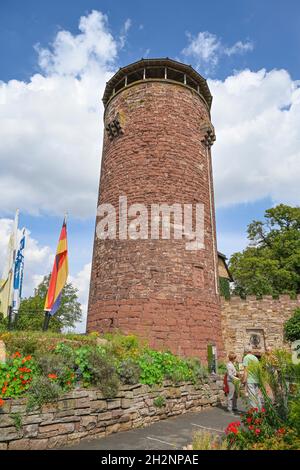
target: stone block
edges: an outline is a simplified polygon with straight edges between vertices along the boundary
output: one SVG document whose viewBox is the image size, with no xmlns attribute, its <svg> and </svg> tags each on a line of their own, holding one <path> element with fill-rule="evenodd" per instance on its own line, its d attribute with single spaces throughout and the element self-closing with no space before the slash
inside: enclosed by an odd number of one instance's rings
<svg viewBox="0 0 300 470">
<path fill-rule="evenodd" d="M 9 442 L 8 447 L 9 450 L 29 450 L 30 448 L 30 439 L 21 439 L 17 440 L 14 440 Z"/>
<path fill-rule="evenodd" d="M 23 436 L 23 430 L 17 431 L 19 430 L 16 430 L 15 426 L 9 426 L 11 427 L 7 427 L 1 428 L 0 435 L 0 442 L 4 442 L 14 440 L 21 439 Z"/>
<path fill-rule="evenodd" d="M 39 425 L 37 422 L 36 424 L 32 424 L 24 426 L 23 425 L 24 434 L 24 438 L 28 438 L 37 437 L 39 429 Z"/>
<path fill-rule="evenodd" d="M 85 430 L 90 431 L 90 430 L 95 428 L 97 423 L 97 416 L 83 416 L 81 419 L 80 424 L 81 422 L 81 430 Z"/>
<path fill-rule="evenodd" d="M 31 439 L 30 442 L 30 450 L 42 450 L 47 449 L 48 445 L 48 439 L 43 438 L 41 439 Z"/>
<path fill-rule="evenodd" d="M 59 435 L 59 436 L 50 437 L 48 441 L 47 447 L 50 449 L 60 447 L 66 445 L 68 441 L 68 436 L 66 435 L 62 435 L 64 436 Z"/>
</svg>

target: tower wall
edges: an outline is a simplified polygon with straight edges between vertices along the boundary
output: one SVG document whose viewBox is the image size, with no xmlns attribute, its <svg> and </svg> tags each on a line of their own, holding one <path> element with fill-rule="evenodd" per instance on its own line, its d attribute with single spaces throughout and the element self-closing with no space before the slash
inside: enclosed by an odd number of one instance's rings
<svg viewBox="0 0 300 470">
<path fill-rule="evenodd" d="M 99 240 L 95 235 L 87 325 L 88 331 L 110 331 L 117 329 L 125 333 L 133 333 L 148 340 L 151 346 L 161 349 L 168 349 L 178 354 L 199 357 L 206 361 L 208 343 L 216 344 L 220 355 L 223 351 L 221 332 L 221 314 L 216 272 L 217 268 L 211 161 L 210 150 L 203 141 L 203 125 L 210 121 L 209 109 L 204 99 L 195 91 L 183 85 L 162 80 L 136 82 L 120 91 L 110 99 L 106 107 L 104 123 L 106 127 L 117 115 L 121 125 L 123 133 L 111 139 L 105 131 L 98 204 L 109 203 L 118 208 L 120 196 L 126 196 L 128 204 L 139 203 L 146 204 L 150 214 L 151 204 L 193 204 L 204 203 L 204 249 L 190 251 L 186 250 L 186 240 L 164 239 L 153 240 L 149 238 L 141 240 Z M 117 222 L 120 213 L 117 209 Z"/>
</svg>

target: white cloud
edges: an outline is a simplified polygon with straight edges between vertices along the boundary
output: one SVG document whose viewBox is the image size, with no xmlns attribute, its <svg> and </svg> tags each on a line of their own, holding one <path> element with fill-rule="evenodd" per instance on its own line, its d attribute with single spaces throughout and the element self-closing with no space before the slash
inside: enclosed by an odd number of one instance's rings
<svg viewBox="0 0 300 470">
<path fill-rule="evenodd" d="M 205 73 L 213 72 L 219 62 L 220 58 L 225 55 L 230 56 L 236 54 L 241 54 L 253 50 L 253 44 L 248 41 L 244 43 L 239 41 L 229 47 L 224 45 L 221 40 L 216 35 L 206 31 L 200 32 L 195 36 L 193 36 L 189 33 L 187 34 L 189 43 L 182 51 L 183 56 L 192 58 L 195 62 L 196 69 L 202 68 Z"/>
<path fill-rule="evenodd" d="M 218 206 L 226 206 L 239 203 L 256 201 L 263 198 L 271 198 L 275 203 L 280 202 L 291 204 L 299 204 L 300 146 L 299 130 L 300 114 L 300 94 L 299 81 L 293 81 L 286 70 L 273 70 L 269 72 L 262 70 L 255 72 L 244 70 L 222 81 L 214 80 L 209 81 L 209 86 L 214 97 L 212 113 L 212 119 L 216 129 L 217 141 L 212 150 L 213 156 L 216 198 Z"/>
<path fill-rule="evenodd" d="M 44 212 L 62 215 L 67 209 L 71 216 L 89 216 L 94 213 L 97 194 L 98 174 L 100 167 L 102 134 L 101 113 L 102 115 L 101 98 L 106 82 L 114 71 L 117 54 L 118 42 L 110 33 L 106 16 L 94 10 L 91 14 L 80 18 L 78 35 L 73 35 L 68 31 L 60 31 L 47 49 L 37 45 L 38 59 L 41 72 L 33 75 L 28 83 L 16 80 L 0 83 L 0 164 L 1 168 L 0 183 L 2 196 L 0 206 L 2 214 L 13 213 L 16 207 L 33 214 Z M 127 20 L 123 29 L 127 31 L 130 25 Z"/>
<path fill-rule="evenodd" d="M 123 48 L 125 45 L 127 37 L 127 34 L 132 24 L 132 22 L 130 18 L 128 18 L 125 22 L 121 30 L 121 34 L 119 40 L 120 44 L 120 48 Z"/>
<path fill-rule="evenodd" d="M 78 289 L 78 297 L 81 304 L 83 316 L 82 314 L 82 321 L 76 325 L 76 332 L 85 332 L 86 328 L 87 311 L 88 303 L 89 285 L 90 281 L 91 267 L 91 263 L 87 263 L 80 272 L 78 272 L 76 276 L 69 276 L 69 281 L 72 285 Z"/>
</svg>

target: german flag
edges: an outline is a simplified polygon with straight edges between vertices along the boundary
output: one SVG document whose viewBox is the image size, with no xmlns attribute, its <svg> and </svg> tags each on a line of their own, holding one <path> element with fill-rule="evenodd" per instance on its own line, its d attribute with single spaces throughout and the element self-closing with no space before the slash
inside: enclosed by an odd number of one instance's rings
<svg viewBox="0 0 300 470">
<path fill-rule="evenodd" d="M 64 286 L 67 280 L 68 274 L 68 259 L 67 240 L 67 236 L 66 219 L 65 217 L 63 224 L 60 235 L 53 267 L 49 285 L 48 292 L 46 298 L 44 310 L 49 312 L 53 316 L 57 311 L 60 305 L 62 292 Z"/>
</svg>

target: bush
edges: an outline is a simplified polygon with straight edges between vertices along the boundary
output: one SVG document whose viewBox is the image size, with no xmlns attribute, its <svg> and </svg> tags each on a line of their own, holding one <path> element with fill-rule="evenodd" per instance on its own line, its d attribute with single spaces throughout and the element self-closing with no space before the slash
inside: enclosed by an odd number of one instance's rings
<svg viewBox="0 0 300 470">
<path fill-rule="evenodd" d="M 140 378 L 141 370 L 139 366 L 136 362 L 131 359 L 126 359 L 119 364 L 118 370 L 118 374 L 120 379 L 123 384 L 133 385 L 138 383 Z"/>
<path fill-rule="evenodd" d="M 63 335 L 59 333 L 30 331 L 14 331 L 12 332 L 6 332 L 0 333 L 0 339 L 5 342 L 8 352 L 12 353 L 18 351 L 26 355 L 31 354 L 31 355 L 39 353 L 48 353 L 55 350 L 58 345 L 64 344 L 70 348 L 75 349 L 85 345 L 96 346 L 96 337 L 92 335 L 67 334 Z"/>
<path fill-rule="evenodd" d="M 193 376 L 193 373 L 188 361 L 182 359 L 168 352 L 160 352 L 149 349 L 145 349 L 143 354 L 139 357 L 138 362 L 141 369 L 141 375 L 140 379 L 142 383 L 150 385 L 159 384 L 165 379 L 169 379 L 176 382 L 191 380 Z"/>
<path fill-rule="evenodd" d="M 201 362 L 197 359 L 190 359 L 189 362 L 189 367 L 191 368 L 192 374 L 192 379 L 195 384 L 199 384 L 206 383 L 209 376 L 209 374 L 207 368 L 201 364 Z"/>
<path fill-rule="evenodd" d="M 75 376 L 74 367 L 75 367 L 74 358 L 67 355 L 63 355 L 58 353 L 54 354 L 42 355 L 37 357 L 37 364 L 38 370 L 40 374 L 47 377 L 52 380 L 55 380 L 58 385 L 64 390 L 69 390 L 74 384 L 75 380 Z"/>
<path fill-rule="evenodd" d="M 103 336 L 109 341 L 108 346 L 105 348 L 109 354 L 113 356 L 118 360 L 133 359 L 138 357 L 142 348 L 138 339 L 135 335 L 129 335 L 125 336 L 118 333 L 112 334 L 107 334 Z"/>
<path fill-rule="evenodd" d="M 50 379 L 46 377 L 38 376 L 33 380 L 28 392 L 27 410 L 29 411 L 36 407 L 40 408 L 43 404 L 55 402 L 57 401 L 59 397 L 63 392 L 62 388 L 56 383 Z"/>
<path fill-rule="evenodd" d="M 6 363 L 0 363 L 0 398 L 14 398 L 24 394 L 29 387 L 34 375 L 36 367 L 34 362 L 31 356 L 22 356 L 19 351 L 16 351 L 7 361 Z"/>
<path fill-rule="evenodd" d="M 293 315 L 290 319 L 285 322 L 284 327 L 284 331 L 285 337 L 288 341 L 292 342 L 300 339 L 300 308 L 296 308 Z"/>
<path fill-rule="evenodd" d="M 78 366 L 83 379 L 83 386 L 95 385 L 99 387 L 102 393 L 105 398 L 112 398 L 116 396 L 119 386 L 119 381 L 116 368 L 110 359 L 103 352 L 101 348 L 95 349 L 88 347 L 82 347 L 76 351 L 76 357 L 75 361 Z"/>
<path fill-rule="evenodd" d="M 250 449 L 257 450 L 300 450 L 300 439 L 293 430 L 287 429 L 286 431 L 284 428 L 275 433 L 273 436 L 263 440 L 262 442 L 256 443 Z"/>
</svg>

